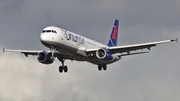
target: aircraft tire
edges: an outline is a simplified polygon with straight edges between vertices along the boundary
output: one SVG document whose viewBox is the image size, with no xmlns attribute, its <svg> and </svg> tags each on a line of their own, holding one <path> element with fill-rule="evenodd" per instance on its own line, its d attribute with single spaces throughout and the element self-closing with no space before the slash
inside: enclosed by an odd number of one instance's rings
<svg viewBox="0 0 180 101">
<path fill-rule="evenodd" d="M 63 67 L 61 66 L 59 66 L 59 72 L 62 73 L 63 71 Z"/>
<path fill-rule="evenodd" d="M 102 69 L 102 65 L 100 63 L 98 66 L 98 70 L 101 71 Z"/>
<path fill-rule="evenodd" d="M 105 64 L 103 64 L 103 70 L 107 70 L 107 65 Z"/>
<path fill-rule="evenodd" d="M 68 67 L 66 66 L 64 66 L 64 72 L 67 73 L 68 71 Z"/>
</svg>

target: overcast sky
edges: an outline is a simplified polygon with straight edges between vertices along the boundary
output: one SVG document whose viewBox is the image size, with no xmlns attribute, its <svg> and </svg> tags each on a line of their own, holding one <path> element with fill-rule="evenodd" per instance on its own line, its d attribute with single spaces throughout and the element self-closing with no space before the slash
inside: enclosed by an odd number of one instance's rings
<svg viewBox="0 0 180 101">
<path fill-rule="evenodd" d="M 0 101 L 72 101 L 151 101 L 180 101 L 180 45 L 175 43 L 166 43 L 153 48 L 149 54 L 124 57 L 119 61 L 113 64 L 109 65 L 107 71 L 98 71 L 97 66 L 86 62 L 66 61 L 65 64 L 68 65 L 69 69 L 68 73 L 59 73 L 58 68 L 61 64 L 57 59 L 52 65 L 44 65 L 39 63 L 36 56 L 27 58 L 24 55 L 16 53 L 8 53 L 4 54 L 0 51 Z M 146 42 L 158 41 L 180 37 L 180 0 L 97 0 L 13 0 L 0 0 L 0 48 L 24 49 L 45 50 L 49 50 L 39 42 L 39 35 L 43 28 L 50 25 L 55 25 L 106 44 L 113 25 L 114 20 L 117 19 L 120 21 L 118 41 L 118 45 L 136 44 Z"/>
</svg>

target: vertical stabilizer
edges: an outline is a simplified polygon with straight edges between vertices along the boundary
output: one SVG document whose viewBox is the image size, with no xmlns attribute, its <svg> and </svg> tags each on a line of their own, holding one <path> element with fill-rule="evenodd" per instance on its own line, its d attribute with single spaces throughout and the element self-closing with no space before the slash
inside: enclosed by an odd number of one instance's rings
<svg viewBox="0 0 180 101">
<path fill-rule="evenodd" d="M 117 46 L 118 33 L 118 29 L 119 21 L 117 20 L 115 20 L 113 28 L 109 39 L 108 45 L 109 47 L 116 46 Z"/>
</svg>

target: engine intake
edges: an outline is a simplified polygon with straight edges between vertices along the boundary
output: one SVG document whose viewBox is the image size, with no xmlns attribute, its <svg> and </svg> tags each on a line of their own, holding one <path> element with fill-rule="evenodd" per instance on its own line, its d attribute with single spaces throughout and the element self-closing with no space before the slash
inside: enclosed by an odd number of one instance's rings
<svg viewBox="0 0 180 101">
<path fill-rule="evenodd" d="M 51 64 L 55 61 L 51 58 L 52 56 L 52 54 L 50 53 L 48 53 L 44 51 L 39 53 L 38 54 L 37 56 L 39 57 L 37 58 L 40 63 L 47 64 Z"/>
<path fill-rule="evenodd" d="M 112 54 L 110 54 L 112 53 L 105 49 L 100 49 L 96 51 L 96 57 L 103 60 L 112 60 L 113 58 Z"/>
</svg>

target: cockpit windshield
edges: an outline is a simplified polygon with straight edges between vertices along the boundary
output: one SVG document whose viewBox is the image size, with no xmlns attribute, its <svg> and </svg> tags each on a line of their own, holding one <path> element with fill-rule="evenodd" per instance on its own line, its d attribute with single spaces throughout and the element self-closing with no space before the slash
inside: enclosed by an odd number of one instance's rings
<svg viewBox="0 0 180 101">
<path fill-rule="evenodd" d="M 58 33 L 54 30 L 43 30 L 42 33 L 52 33 L 50 32 L 54 33 Z"/>
</svg>

